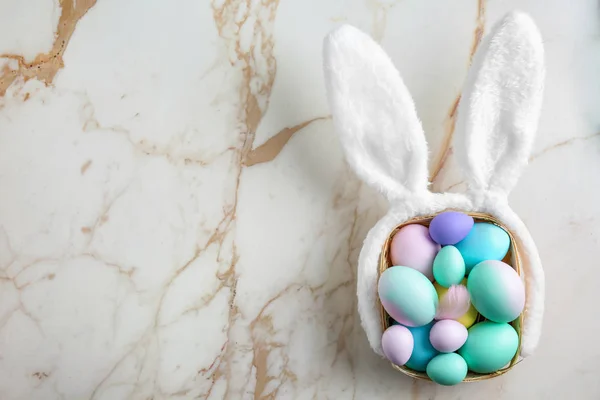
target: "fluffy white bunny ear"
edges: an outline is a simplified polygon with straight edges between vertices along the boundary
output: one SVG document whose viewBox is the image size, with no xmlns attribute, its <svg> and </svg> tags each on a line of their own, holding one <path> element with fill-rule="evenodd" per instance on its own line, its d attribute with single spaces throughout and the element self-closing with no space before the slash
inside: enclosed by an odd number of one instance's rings
<svg viewBox="0 0 600 400">
<path fill-rule="evenodd" d="M 409 194 L 427 191 L 427 146 L 420 121 L 417 117 L 413 101 L 398 72 L 390 59 L 381 47 L 367 35 L 355 28 L 346 25 L 336 29 L 326 37 L 324 44 L 324 67 L 328 96 L 335 126 L 341 137 L 341 142 L 348 161 L 360 178 L 380 191 L 389 199 L 402 198 Z"/>
<path fill-rule="evenodd" d="M 519 12 L 511 12 L 495 25 L 490 33 L 482 42 L 474 58 L 459 107 L 456 131 L 456 153 L 472 189 L 507 195 L 515 184 L 523 168 L 527 163 L 537 127 L 543 91 L 544 72 L 542 39 L 534 23 L 526 14 Z"/>
</svg>

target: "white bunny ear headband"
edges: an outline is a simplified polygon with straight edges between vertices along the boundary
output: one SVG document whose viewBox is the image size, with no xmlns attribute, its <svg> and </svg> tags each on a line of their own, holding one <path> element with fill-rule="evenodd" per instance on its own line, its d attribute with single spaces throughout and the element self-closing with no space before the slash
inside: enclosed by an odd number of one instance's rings
<svg viewBox="0 0 600 400">
<path fill-rule="evenodd" d="M 378 265 L 382 247 L 390 232 L 401 223 L 415 217 L 434 214 L 450 209 L 489 214 L 501 221 L 511 233 L 519 250 L 526 290 L 526 301 L 521 332 L 520 357 L 529 356 L 537 346 L 541 330 L 544 305 L 544 275 L 536 246 L 523 222 L 508 205 L 507 197 L 528 160 L 536 129 L 542 98 L 544 75 L 542 39 L 533 21 L 524 13 L 512 12 L 497 23 L 479 47 L 469 72 L 459 107 L 454 147 L 469 188 L 466 194 L 430 193 L 427 168 L 428 150 L 421 124 L 416 114 L 414 103 L 398 72 L 383 49 L 367 35 L 350 26 L 341 26 L 326 37 L 324 44 L 324 66 L 328 97 L 334 121 L 348 162 L 360 178 L 381 192 L 390 202 L 389 212 L 369 231 L 359 257 L 357 292 L 359 311 L 363 327 L 373 350 L 382 356 L 381 340 L 382 329 L 377 297 Z"/>
</svg>

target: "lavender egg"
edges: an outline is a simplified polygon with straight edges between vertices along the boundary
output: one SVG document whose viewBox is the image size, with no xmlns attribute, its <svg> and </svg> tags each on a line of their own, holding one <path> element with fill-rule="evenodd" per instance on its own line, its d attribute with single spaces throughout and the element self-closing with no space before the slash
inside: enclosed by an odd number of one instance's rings
<svg viewBox="0 0 600 400">
<path fill-rule="evenodd" d="M 415 269 L 423 274 L 431 281 L 433 281 L 433 264 L 435 257 L 441 246 L 432 240 L 430 236 L 427 227 L 417 224 L 411 224 L 403 227 L 393 237 L 390 247 L 391 262 L 395 265 L 400 265 Z"/>
<path fill-rule="evenodd" d="M 387 359 L 396 365 L 403 366 L 410 358 L 413 352 L 414 344 L 414 340 L 412 334 L 409 329 L 401 325 L 392 325 L 383 333 L 382 340 L 382 346 L 383 352 Z"/>
<path fill-rule="evenodd" d="M 471 299 L 473 305 L 479 313 L 489 320 L 500 323 L 506 323 L 515 320 L 523 310 L 525 302 L 525 291 L 523 283 L 520 277 L 514 269 L 504 262 L 493 260 L 488 260 L 478 264 L 472 269 L 467 282 L 467 286 Z"/>
<path fill-rule="evenodd" d="M 466 214 L 460 212 L 448 211 L 439 214 L 433 218 L 430 224 L 429 231 L 430 237 L 436 242 L 441 245 L 453 245 L 459 242 L 465 238 L 474 225 L 474 221 L 472 217 Z"/>
<path fill-rule="evenodd" d="M 442 320 L 435 323 L 431 329 L 430 334 L 430 341 L 433 347 L 437 350 L 444 353 L 450 353 L 455 351 L 462 347 L 467 340 L 468 334 L 467 328 L 459 322 L 454 320 Z"/>
</svg>

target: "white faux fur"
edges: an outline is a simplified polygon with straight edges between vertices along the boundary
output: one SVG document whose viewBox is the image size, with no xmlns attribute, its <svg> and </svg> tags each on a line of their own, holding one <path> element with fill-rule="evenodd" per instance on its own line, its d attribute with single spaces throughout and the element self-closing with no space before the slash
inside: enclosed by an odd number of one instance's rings
<svg viewBox="0 0 600 400">
<path fill-rule="evenodd" d="M 513 12 L 500 21 L 481 45 L 474 59 L 459 108 L 455 146 L 458 159 L 464 170 L 469 186 L 468 194 L 432 193 L 427 190 L 427 146 L 411 97 L 391 61 L 379 45 L 362 32 L 349 26 L 338 28 L 326 38 L 324 46 L 324 65 L 328 95 L 335 125 L 340 137 L 348 162 L 362 179 L 382 192 L 390 202 L 390 210 L 368 233 L 359 257 L 357 293 L 359 314 L 371 346 L 380 355 L 382 334 L 377 298 L 378 260 L 384 240 L 395 226 L 413 217 L 433 214 L 449 209 L 485 212 L 501 220 L 514 236 L 522 258 L 527 294 L 520 354 L 525 357 L 531 354 L 537 345 L 541 329 L 544 300 L 544 276 L 536 247 L 524 224 L 508 205 L 507 196 L 527 162 L 534 136 L 541 102 L 543 78 L 543 50 L 540 35 L 530 18 L 520 12 Z"/>
<path fill-rule="evenodd" d="M 351 26 L 343 26 L 330 34 L 324 44 L 324 54 L 327 91 L 334 119 L 341 137 L 341 142 L 349 163 L 361 179 L 378 189 L 389 198 L 402 198 L 410 192 L 422 192 L 427 190 L 427 147 L 420 121 L 417 117 L 413 101 L 398 72 L 385 52 L 371 38 Z"/>
<path fill-rule="evenodd" d="M 536 27 L 528 16 L 520 13 L 513 13 L 496 24 L 489 35 L 484 38 L 475 56 L 470 70 L 468 74 L 459 107 L 456 129 L 456 146 L 457 160 L 461 163 L 466 177 L 473 189 L 507 193 L 512 189 L 528 159 L 537 127 L 539 112 L 541 105 L 544 76 L 542 41 Z"/>
</svg>

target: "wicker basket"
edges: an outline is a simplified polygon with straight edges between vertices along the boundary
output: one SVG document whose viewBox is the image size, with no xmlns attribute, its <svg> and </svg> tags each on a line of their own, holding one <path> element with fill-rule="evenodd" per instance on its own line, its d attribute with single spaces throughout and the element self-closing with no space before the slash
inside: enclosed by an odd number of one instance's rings
<svg viewBox="0 0 600 400">
<path fill-rule="evenodd" d="M 512 234 L 500 221 L 489 215 L 481 213 L 471 212 L 465 213 L 473 217 L 476 222 L 487 222 L 499 226 L 507 232 L 510 238 L 510 247 L 508 253 L 503 261 L 513 267 L 521 277 L 522 274 L 518 249 L 516 243 Z M 379 268 L 379 277 L 385 269 L 392 266 L 389 249 L 393 237 L 399 229 L 410 224 L 420 224 L 428 227 L 431 221 L 435 215 L 424 216 L 416 217 L 397 226 L 390 233 L 384 243 L 380 257 Z M 503 369 L 487 374 L 481 374 L 469 372 L 463 382 L 471 382 L 489 379 L 499 376 L 509 371 L 512 367 L 518 363 L 519 355 L 519 350 L 508 365 Z M 392 363 L 392 366 L 405 374 L 414 378 L 431 381 L 425 372 L 416 371 L 404 366 L 399 366 Z M 378 298 L 383 329 L 384 331 L 391 325 L 391 318 L 384 309 Z M 511 323 L 518 335 L 519 339 L 519 349 L 521 341 L 521 327 L 523 315 L 522 312 L 519 317 Z M 480 314 L 476 322 L 480 322 L 486 320 Z"/>
</svg>

